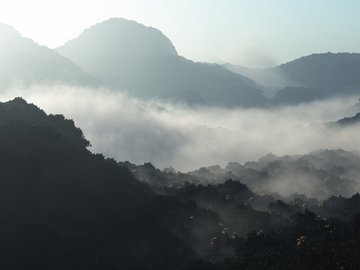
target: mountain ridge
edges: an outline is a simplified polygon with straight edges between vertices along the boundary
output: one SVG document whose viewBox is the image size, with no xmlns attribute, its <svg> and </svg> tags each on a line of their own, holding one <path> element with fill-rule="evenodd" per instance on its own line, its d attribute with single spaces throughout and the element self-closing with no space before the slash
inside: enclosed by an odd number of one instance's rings
<svg viewBox="0 0 360 270">
<path fill-rule="evenodd" d="M 176 235 L 159 223 L 155 210 L 151 205 L 155 199 L 153 191 L 146 185 L 138 181 L 129 170 L 120 165 L 114 160 L 106 158 L 99 154 L 93 154 L 87 148 L 88 142 L 83 136 L 82 131 L 75 126 L 74 122 L 63 117 L 47 115 L 44 111 L 20 98 L 0 104 L 0 210 L 2 214 L 0 251 L 5 256 L 0 261 L 0 267 L 4 269 L 54 269 L 58 268 L 67 269 L 133 269 L 134 265 L 146 266 L 150 269 L 168 269 L 178 262 L 182 262 L 182 256 L 193 258 L 195 254 Z"/>
<path fill-rule="evenodd" d="M 0 68 L 0 88 L 4 89 L 18 83 L 25 85 L 51 83 L 62 83 L 95 87 L 101 86 L 125 92 L 135 97 L 147 99 L 155 98 L 184 102 L 190 105 L 261 107 L 274 105 L 295 104 L 339 96 L 355 95 L 360 93 L 360 53 L 318 53 L 304 56 L 268 69 L 250 69 L 228 65 L 220 65 L 194 62 L 178 55 L 175 47 L 167 37 L 158 29 L 146 26 L 137 22 L 119 18 L 112 18 L 85 29 L 79 37 L 68 41 L 64 45 L 54 50 L 39 45 L 30 39 L 24 37 L 11 26 L 0 24 L 0 59 L 6 68 Z"/>
<path fill-rule="evenodd" d="M 340 96 L 352 95 L 360 93 L 360 53 L 349 53 L 345 52 L 335 53 L 328 52 L 326 53 L 316 53 L 304 56 L 271 68 L 259 69 L 248 69 L 225 64 L 226 67 L 234 72 L 241 73 L 256 81 L 264 92 L 268 92 L 275 102 L 282 104 L 287 103 L 294 104 Z"/>
<path fill-rule="evenodd" d="M 122 19 L 110 19 L 87 29 L 77 38 L 56 49 L 60 53 L 80 66 L 85 70 L 102 78 L 114 88 L 123 90 L 136 97 L 173 99 L 192 104 L 198 104 L 228 106 L 242 105 L 247 106 L 261 106 L 267 103 L 261 92 L 251 80 L 243 76 L 228 71 L 220 66 L 194 62 L 178 55 L 170 40 L 158 31 L 135 22 Z M 167 44 L 164 51 L 162 44 Z M 146 43 L 143 39 L 152 41 Z M 105 34 L 112 32 L 111 36 Z"/>
<path fill-rule="evenodd" d="M 0 53 L 0 60 L 2 64 L 0 68 L 0 88 L 4 89 L 10 87 L 14 84 L 19 83 L 27 85 L 35 84 L 54 83 L 65 83 L 77 85 L 88 85 L 97 86 L 98 82 L 93 76 L 85 72 L 70 60 L 62 56 L 55 51 L 44 46 L 41 46 L 32 40 L 24 37 L 11 26 L 0 24 Z"/>
</svg>

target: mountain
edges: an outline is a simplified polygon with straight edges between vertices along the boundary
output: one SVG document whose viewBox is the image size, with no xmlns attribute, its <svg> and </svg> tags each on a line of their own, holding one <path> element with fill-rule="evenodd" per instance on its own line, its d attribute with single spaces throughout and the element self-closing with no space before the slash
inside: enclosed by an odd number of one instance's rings
<svg viewBox="0 0 360 270">
<path fill-rule="evenodd" d="M 202 63 L 196 63 L 178 55 L 176 49 L 168 38 L 158 30 L 135 22 L 123 19 L 113 18 L 86 29 L 79 37 L 68 42 L 63 46 L 56 49 L 59 53 L 68 58 L 85 70 L 101 78 L 114 88 L 126 91 L 131 95 L 142 98 L 159 98 L 177 100 L 192 104 L 199 104 L 229 106 L 252 106 L 263 105 L 268 103 L 254 82 L 240 75 L 230 72 L 218 65 Z"/>
<path fill-rule="evenodd" d="M 288 196 L 294 193 L 304 194 L 313 198 L 323 199 L 333 195 L 340 196 L 350 196 L 360 188 L 358 175 L 360 174 L 360 152 L 356 151 L 347 151 L 340 149 L 334 150 L 319 150 L 303 155 L 287 155 L 279 157 L 272 154 L 265 155 L 257 161 L 247 162 L 243 165 L 236 162 L 230 162 L 227 166 L 223 168 L 218 165 L 200 168 L 186 173 L 182 172 L 178 172 L 173 169 L 166 169 L 163 171 L 155 168 L 152 164 L 136 165 L 126 162 L 121 164 L 132 172 L 141 181 L 149 184 L 154 190 L 158 190 L 165 186 L 177 187 L 188 183 L 204 185 L 209 184 L 220 184 L 230 179 L 238 179 L 255 193 L 259 194 L 276 193 L 281 196 Z"/>
<path fill-rule="evenodd" d="M 315 54 L 303 57 L 285 64 L 279 66 L 277 69 L 293 82 L 299 85 L 307 87 L 313 87 L 323 89 L 329 88 L 329 91 L 333 91 L 335 93 L 359 91 L 360 85 L 360 73 L 359 69 L 360 65 L 360 54 L 352 53 L 327 53 L 323 54 Z"/>
<path fill-rule="evenodd" d="M 296 104 L 314 101 L 315 100 L 319 100 L 328 98 L 337 95 L 334 93 L 330 93 L 329 91 L 322 89 L 310 87 L 296 86 L 288 86 L 279 90 L 278 90 L 274 97 L 274 100 L 276 104 Z"/>
<path fill-rule="evenodd" d="M 312 54 L 272 68 L 251 70 L 228 65 L 227 68 L 244 75 L 256 81 L 262 88 L 265 93 L 269 91 L 273 94 L 275 102 L 282 103 L 298 103 L 338 96 L 351 95 L 360 93 L 360 54 L 354 53 L 325 53 L 321 54 Z M 274 97 L 274 92 L 277 93 Z"/>
<path fill-rule="evenodd" d="M 281 65 L 275 69 L 281 74 L 282 74 L 291 81 L 300 86 L 298 89 L 282 89 L 274 99 L 280 98 L 281 101 L 287 101 L 294 103 L 291 99 L 291 92 L 296 91 L 299 96 L 297 100 L 299 102 L 308 101 L 336 96 L 342 96 L 356 94 L 360 94 L 360 54 L 340 53 L 335 54 L 331 53 L 324 54 L 315 54 L 297 59 L 297 60 Z M 290 99 L 283 99 L 284 96 L 288 96 Z"/>
<path fill-rule="evenodd" d="M 126 162 L 121 163 L 90 152 L 87 148 L 89 144 L 72 120 L 65 119 L 62 115 L 47 115 L 44 111 L 20 98 L 0 104 L 0 251 L 2 255 L 0 262 L 1 269 L 140 269 L 155 270 L 175 269 L 288 269 L 289 265 L 297 269 L 320 269 L 322 265 L 330 266 L 351 265 L 343 269 L 358 269 L 360 264 L 359 258 L 360 228 L 360 197 L 358 193 L 349 198 L 332 196 L 324 200 L 295 193 L 286 197 L 277 194 L 255 193 L 246 185 L 236 180 L 227 179 L 217 183 L 208 183 L 217 178 L 231 176 L 264 187 L 270 182 L 279 188 L 294 185 L 293 177 L 309 177 L 305 187 L 313 185 L 314 193 L 341 194 L 346 186 L 354 193 L 359 187 L 351 185 L 359 174 L 360 156 L 358 152 L 334 151 L 321 151 L 302 156 L 289 156 L 279 157 L 268 155 L 258 161 L 241 165 L 232 163 L 225 169 L 214 166 L 186 174 L 172 170 L 160 171 L 149 163 L 139 166 Z M 199 184 L 193 183 L 200 179 L 206 180 Z M 299 192 L 304 185 L 294 187 Z"/>
<path fill-rule="evenodd" d="M 92 153 L 85 148 L 90 144 L 84 137 L 80 129 L 76 128 L 72 120 L 66 120 L 62 115 L 48 115 L 42 110 L 20 98 L 0 104 L 0 211 L 1 215 L 0 230 L 0 251 L 2 255 L 0 267 L 4 269 L 132 269 L 145 266 L 149 269 L 168 269 L 186 258 L 194 258 L 193 253 L 176 235 L 159 223 L 157 211 L 152 205 L 156 197 L 148 186 L 139 182 L 128 170 L 114 161 Z"/>
<path fill-rule="evenodd" d="M 344 126 L 342 127 L 355 125 L 360 123 L 360 113 L 357 113 L 357 114 L 351 117 L 347 117 L 340 119 L 335 122 L 330 123 L 330 126 L 335 127 L 335 126 L 339 127 Z"/>
<path fill-rule="evenodd" d="M 282 74 L 275 69 L 253 69 L 245 67 L 239 65 L 235 65 L 227 63 L 222 65 L 225 68 L 237 74 L 240 74 L 249 78 L 256 82 L 258 88 L 261 89 L 266 97 L 272 99 L 280 89 L 290 86 L 297 86 L 289 80 Z"/>
<path fill-rule="evenodd" d="M 22 37 L 21 34 L 8 25 L 0 24 L 0 89 L 3 89 L 17 83 L 28 85 L 34 83 L 62 83 L 88 85 L 97 85 L 96 79 L 77 66 L 68 59 L 62 56 L 53 50 L 39 45 L 27 38 Z"/>
<path fill-rule="evenodd" d="M 332 195 L 351 196 L 355 190 L 359 188 L 358 180 L 360 156 L 360 152 L 350 152 L 339 149 L 337 150 L 321 150 L 310 153 L 306 155 L 277 157 L 273 155 L 268 155 L 260 159 L 256 162 L 248 162 L 242 165 L 235 162 L 231 162 L 224 168 L 217 166 L 201 168 L 198 170 L 188 173 L 194 183 L 220 183 L 228 179 L 239 179 L 255 192 L 262 194 L 265 193 L 277 193 L 284 196 L 288 196 L 294 193 L 306 194 L 307 196 L 325 199 Z M 169 183 L 175 182 L 170 178 Z M 178 182 L 181 178 L 177 176 Z"/>
<path fill-rule="evenodd" d="M 156 186 L 157 192 L 169 196 L 161 202 L 167 210 L 165 224 L 191 243 L 203 258 L 179 268 L 188 270 L 203 269 L 215 270 L 228 269 L 288 269 L 289 265 L 296 269 L 322 269 L 325 264 L 328 269 L 335 269 L 339 265 L 346 265 L 345 269 L 358 269 L 360 264 L 358 248 L 360 241 L 360 197 L 358 193 L 351 195 L 359 189 L 358 183 L 360 153 L 341 150 L 321 150 L 306 155 L 277 157 L 270 154 L 262 158 L 257 162 L 249 162 L 243 165 L 231 163 L 224 169 L 218 166 L 213 166 L 185 174 L 170 169 L 161 171 L 148 163 L 140 166 L 124 163 L 138 178 Z M 289 191 L 289 196 L 283 196 L 275 192 Z M 335 198 L 334 194 L 346 194 L 351 197 L 346 198 L 341 195 Z M 250 191 L 250 184 L 259 192 Z M 241 182 L 234 180 L 224 180 L 229 178 L 241 179 Z M 306 192 L 311 198 L 301 193 Z M 189 205 L 196 205 L 195 209 Z"/>
</svg>

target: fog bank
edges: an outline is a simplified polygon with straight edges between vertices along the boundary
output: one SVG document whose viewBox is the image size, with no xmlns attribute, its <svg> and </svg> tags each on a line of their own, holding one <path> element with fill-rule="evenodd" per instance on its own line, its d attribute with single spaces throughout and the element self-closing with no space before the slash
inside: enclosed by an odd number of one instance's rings
<svg viewBox="0 0 360 270">
<path fill-rule="evenodd" d="M 92 144 L 91 150 L 122 161 L 126 160 L 139 164 L 150 161 L 156 166 L 162 168 L 170 166 L 183 171 L 192 170 L 205 166 L 216 164 L 224 166 L 230 161 L 244 162 L 254 160 L 268 153 L 277 155 L 296 154 L 304 154 L 321 148 L 330 149 L 360 150 L 360 141 L 356 139 L 360 131 L 360 127 L 356 126 L 339 129 L 328 129 L 325 123 L 355 114 L 358 108 L 354 105 L 357 101 L 357 97 L 323 101 L 294 106 L 287 106 L 268 109 L 224 109 L 204 107 L 189 107 L 185 105 L 159 101 L 142 101 L 104 89 L 89 89 L 63 85 L 49 86 L 44 85 L 28 87 L 17 86 L 1 94 L 1 102 L 20 96 L 49 113 L 63 115 L 74 120 L 77 126 L 82 129 L 86 137 Z"/>
</svg>

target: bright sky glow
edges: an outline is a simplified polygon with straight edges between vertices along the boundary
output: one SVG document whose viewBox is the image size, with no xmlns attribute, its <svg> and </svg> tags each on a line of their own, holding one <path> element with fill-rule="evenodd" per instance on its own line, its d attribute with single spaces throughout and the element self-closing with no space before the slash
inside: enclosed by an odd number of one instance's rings
<svg viewBox="0 0 360 270">
<path fill-rule="evenodd" d="M 121 17 L 134 20 L 159 29 L 170 38 L 181 55 L 196 61 L 228 62 L 250 66 L 270 66 L 311 53 L 332 51 L 333 52 L 360 52 L 360 21 L 359 17 L 360 7 L 360 1 L 356 0 L 245 0 L 60 0 L 0 0 L 0 22 L 10 24 L 25 36 L 31 38 L 40 44 L 50 47 L 56 47 L 77 36 L 87 27 L 112 17 Z"/>
</svg>

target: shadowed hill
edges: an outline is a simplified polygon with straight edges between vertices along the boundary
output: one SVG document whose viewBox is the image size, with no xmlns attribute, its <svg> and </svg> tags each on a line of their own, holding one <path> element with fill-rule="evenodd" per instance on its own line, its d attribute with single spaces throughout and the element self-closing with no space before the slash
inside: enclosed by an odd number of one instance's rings
<svg viewBox="0 0 360 270">
<path fill-rule="evenodd" d="M 21 98 L 15 98 L 13 101 L 0 104 L 0 125 L 10 125 L 21 124 L 33 126 L 46 127 L 50 127 L 63 136 L 69 141 L 73 143 L 75 147 L 79 147 L 84 148 L 89 146 L 91 144 L 84 137 L 81 130 L 75 127 L 74 122 L 71 120 L 66 119 L 61 115 L 48 115 L 33 104 L 29 104 Z"/>
<path fill-rule="evenodd" d="M 231 164 L 225 169 L 215 165 L 187 174 L 177 173 L 173 170 L 160 171 L 149 163 L 139 167 L 128 162 L 120 163 L 91 153 L 86 148 L 89 143 L 72 121 L 60 116 L 51 116 L 20 98 L 0 104 L 0 251 L 2 255 L 0 265 L 2 269 L 189 269 L 288 269 L 288 265 L 299 266 L 295 269 L 312 269 L 311 265 L 328 265 L 327 269 L 338 269 L 329 266 L 351 265 L 344 269 L 358 269 L 360 194 L 347 198 L 333 196 L 323 201 L 296 193 L 288 197 L 255 193 L 241 182 L 225 178 L 237 177 L 250 184 L 254 182 L 263 186 L 277 178 L 282 170 L 289 168 L 288 178 L 300 172 L 318 176 L 326 184 L 317 186 L 320 190 L 336 193 L 351 182 L 345 179 L 359 171 L 359 153 L 340 150 L 318 152 L 303 156 L 285 157 L 267 156 L 255 163 Z M 218 178 L 219 184 L 195 184 L 196 180 L 211 182 Z M 188 262 L 201 257 L 203 262 Z M 146 180 L 149 184 L 140 183 Z"/>
<path fill-rule="evenodd" d="M 220 66 L 193 62 L 178 55 L 173 45 L 167 37 L 157 30 L 134 22 L 121 19 L 111 19 L 93 26 L 86 30 L 77 38 L 68 42 L 56 50 L 70 59 L 85 70 L 101 78 L 115 88 L 126 91 L 132 95 L 142 98 L 161 98 L 186 102 L 192 104 L 231 106 L 241 105 L 246 106 L 254 106 L 267 104 L 260 90 L 256 89 L 254 82 L 242 76 L 228 71 Z"/>
<path fill-rule="evenodd" d="M 335 122 L 329 124 L 333 127 L 335 126 L 339 127 L 342 127 L 356 125 L 360 123 L 360 113 L 357 113 L 357 114 L 351 117 L 346 117 Z"/>
<path fill-rule="evenodd" d="M 85 147 L 90 143 L 84 138 L 80 129 L 76 128 L 71 120 L 66 120 L 61 116 L 49 116 L 35 106 L 28 104 L 23 99 L 18 98 L 12 101 L 0 104 L 0 210 L 1 214 L 0 231 L 1 239 L 0 248 L 2 256 L 0 263 L 2 269 L 128 269 L 136 265 L 145 265 L 150 269 L 167 269 L 185 258 L 192 258 L 192 252 L 170 231 L 158 223 L 156 211 L 149 205 L 155 198 L 150 188 L 136 180 L 128 170 L 117 164 L 114 160 L 106 159 L 102 156 L 91 154 Z"/>
</svg>

